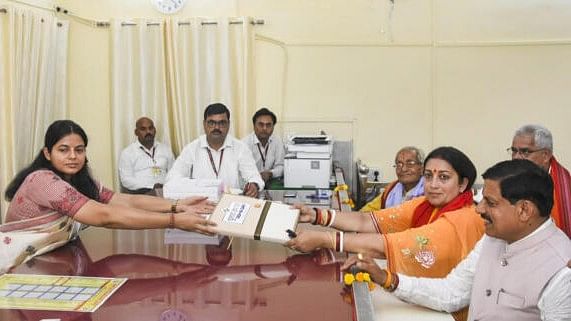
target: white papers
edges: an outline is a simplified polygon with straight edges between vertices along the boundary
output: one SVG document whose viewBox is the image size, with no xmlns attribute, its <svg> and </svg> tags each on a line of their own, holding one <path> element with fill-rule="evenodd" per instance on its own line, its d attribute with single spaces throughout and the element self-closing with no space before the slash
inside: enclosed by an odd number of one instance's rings
<svg viewBox="0 0 571 321">
<path fill-rule="evenodd" d="M 201 179 L 179 178 L 175 178 L 168 181 L 163 188 L 163 197 L 171 199 L 180 199 L 195 196 L 203 196 L 208 197 L 209 200 L 217 202 L 224 191 L 224 185 L 222 180 L 214 179 Z"/>
<path fill-rule="evenodd" d="M 202 179 L 176 178 L 167 182 L 163 188 L 163 197 L 171 199 L 181 199 L 196 196 L 207 196 L 210 201 L 217 202 L 224 191 L 224 185 L 221 180 L 213 179 Z M 211 244 L 218 245 L 222 236 L 216 235 L 210 236 L 194 232 L 185 231 L 176 229 L 165 229 L 164 240 L 165 244 Z"/>
</svg>

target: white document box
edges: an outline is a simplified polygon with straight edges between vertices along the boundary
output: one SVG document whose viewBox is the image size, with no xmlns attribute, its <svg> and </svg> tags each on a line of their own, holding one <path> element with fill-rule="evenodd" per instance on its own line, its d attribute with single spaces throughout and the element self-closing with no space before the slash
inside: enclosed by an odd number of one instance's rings
<svg viewBox="0 0 571 321">
<path fill-rule="evenodd" d="M 286 158 L 284 161 L 284 187 L 289 188 L 329 188 L 329 180 L 332 170 L 331 168 L 332 164 L 331 159 L 314 159 Z"/>
<path fill-rule="evenodd" d="M 224 194 L 220 200 L 214 212 L 209 218 L 218 225 L 215 228 L 219 234 L 279 243 L 281 244 L 285 243 L 290 239 L 287 230 L 295 231 L 299 217 L 299 209 L 292 209 L 289 205 L 238 195 Z"/>
</svg>

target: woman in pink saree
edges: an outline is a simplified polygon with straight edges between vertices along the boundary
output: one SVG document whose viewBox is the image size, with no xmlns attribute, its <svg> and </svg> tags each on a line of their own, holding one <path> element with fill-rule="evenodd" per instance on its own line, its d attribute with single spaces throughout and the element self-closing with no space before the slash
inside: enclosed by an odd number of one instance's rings
<svg viewBox="0 0 571 321">
<path fill-rule="evenodd" d="M 169 227 L 209 234 L 213 234 L 213 224 L 200 215 L 212 212 L 214 206 L 204 198 L 191 198 L 174 201 L 146 195 L 134 195 L 115 193 L 104 187 L 92 178 L 87 163 L 86 151 L 88 140 L 87 135 L 79 125 L 70 120 L 58 120 L 51 124 L 46 132 L 44 146 L 35 159 L 29 166 L 20 171 L 6 189 L 5 197 L 10 203 L 6 216 L 6 224 L 0 226 L 0 273 L 4 273 L 9 269 L 33 257 L 63 245 L 76 236 L 82 224 L 111 228 L 134 229 L 164 228 Z"/>
</svg>

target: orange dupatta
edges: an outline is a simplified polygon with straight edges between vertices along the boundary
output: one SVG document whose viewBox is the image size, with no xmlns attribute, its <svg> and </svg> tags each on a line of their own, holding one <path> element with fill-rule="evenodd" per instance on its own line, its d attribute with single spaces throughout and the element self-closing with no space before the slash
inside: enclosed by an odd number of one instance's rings
<svg viewBox="0 0 571 321">
<path fill-rule="evenodd" d="M 556 161 L 555 157 L 552 157 L 550 165 L 550 172 L 554 185 L 554 201 L 553 208 L 551 212 L 551 216 L 555 222 L 555 224 L 567 234 L 567 236 L 571 238 L 571 177 L 568 171 Z"/>
</svg>

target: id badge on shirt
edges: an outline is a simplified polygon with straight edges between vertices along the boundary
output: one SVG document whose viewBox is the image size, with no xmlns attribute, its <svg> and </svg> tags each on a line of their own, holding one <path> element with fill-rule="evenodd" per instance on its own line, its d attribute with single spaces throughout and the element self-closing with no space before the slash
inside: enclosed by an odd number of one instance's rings
<svg viewBox="0 0 571 321">
<path fill-rule="evenodd" d="M 153 166 L 152 168 L 152 172 L 155 177 L 160 175 L 161 173 L 161 168 L 157 166 Z"/>
</svg>

